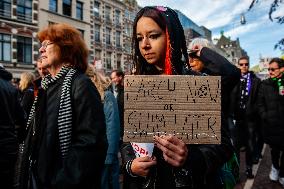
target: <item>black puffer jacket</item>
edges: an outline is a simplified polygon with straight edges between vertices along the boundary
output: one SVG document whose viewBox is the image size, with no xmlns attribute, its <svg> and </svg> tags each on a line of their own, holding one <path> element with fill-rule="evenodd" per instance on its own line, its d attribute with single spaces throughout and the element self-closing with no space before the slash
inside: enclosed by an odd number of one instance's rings
<svg viewBox="0 0 284 189">
<path fill-rule="evenodd" d="M 238 81 L 240 77 L 240 70 L 228 62 L 225 58 L 208 48 L 204 47 L 202 49 L 200 58 L 204 64 L 206 68 L 205 72 L 210 75 L 222 75 L 222 110 L 221 145 L 187 145 L 188 149 L 188 158 L 183 168 L 175 168 L 168 164 L 163 158 L 162 152 L 155 147 L 153 154 L 157 159 L 157 164 L 156 169 L 152 170 L 152 175 L 154 175 L 155 185 L 153 188 L 169 188 L 173 189 L 178 187 L 181 182 L 178 180 L 187 180 L 190 184 L 187 186 L 182 188 L 193 189 L 213 188 L 215 189 L 222 188 L 218 174 L 222 165 L 233 155 L 233 148 L 229 138 L 226 124 L 227 124 L 225 111 L 223 109 L 228 101 L 226 96 Z M 124 189 L 138 189 L 143 188 L 144 179 L 141 177 L 132 177 L 127 173 L 125 165 L 124 168 L 125 174 Z M 135 158 L 134 151 L 129 143 L 125 143 L 122 149 L 122 154 L 123 162 L 126 163 L 127 161 Z M 190 170 L 187 174 L 183 176 L 183 170 Z M 199 75 L 195 73 L 189 73 L 193 74 Z"/>
<path fill-rule="evenodd" d="M 259 91 L 257 103 L 258 107 L 259 114 L 260 114 L 263 122 L 264 136 L 264 141 L 268 144 L 275 145 L 280 147 L 284 150 L 284 145 L 283 141 L 284 135 L 284 96 L 279 95 L 279 89 L 278 91 L 277 81 L 273 81 L 272 79 L 267 79 L 262 82 Z M 282 81 L 284 81 L 284 75 L 282 75 Z"/>
<path fill-rule="evenodd" d="M 12 78 L 12 74 L 8 72 L 3 68 L 0 67 L 0 161 L 4 160 L 9 159 L 10 155 L 15 156 L 17 152 L 18 148 L 18 143 L 15 130 L 15 125 L 18 125 L 23 128 L 25 123 L 25 119 L 24 112 L 21 106 L 20 106 L 18 90 L 9 82 Z"/>
</svg>

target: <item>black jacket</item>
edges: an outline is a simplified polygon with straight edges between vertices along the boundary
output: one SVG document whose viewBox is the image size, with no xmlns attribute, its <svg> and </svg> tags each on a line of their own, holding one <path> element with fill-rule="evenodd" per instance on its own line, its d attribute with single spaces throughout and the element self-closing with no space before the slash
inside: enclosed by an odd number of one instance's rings
<svg viewBox="0 0 284 189">
<path fill-rule="evenodd" d="M 284 96 L 279 95 L 279 89 L 278 91 L 277 81 L 273 81 L 272 79 L 266 79 L 261 83 L 258 96 L 257 102 L 259 114 L 260 114 L 263 122 L 263 127 L 264 141 L 268 144 L 275 145 L 280 147 L 284 150 L 284 145 L 283 141 L 284 135 Z M 282 75 L 282 82 L 284 79 L 284 75 Z"/>
<path fill-rule="evenodd" d="M 40 184 L 47 188 L 57 189 L 79 189 L 83 188 L 90 189 L 100 185 L 101 174 L 106 154 L 107 147 L 105 125 L 103 108 L 99 94 L 92 82 L 88 77 L 80 73 L 76 73 L 73 79 L 71 89 L 72 115 L 73 119 L 72 124 L 72 138 L 70 150 L 63 162 L 61 156 L 58 132 L 58 114 L 60 97 L 64 78 L 60 79 L 50 86 L 46 91 L 39 89 L 39 99 L 35 117 L 36 131 L 37 136 L 35 149 L 33 153 L 33 158 L 36 162 L 34 168 Z"/>
<path fill-rule="evenodd" d="M 18 90 L 9 82 L 12 78 L 12 74 L 8 72 L 3 68 L 0 67 L 0 161 L 9 159 L 9 157 L 13 156 L 15 157 L 17 153 L 18 149 L 18 143 L 16 135 L 15 125 L 19 125 L 20 127 L 24 128 L 25 123 L 25 119 L 24 112 L 20 104 L 19 99 L 19 95 Z"/>
<path fill-rule="evenodd" d="M 27 116 L 29 115 L 31 108 L 33 104 L 34 98 L 34 86 L 32 85 L 30 86 L 22 92 L 21 100 L 21 104 Z"/>
<path fill-rule="evenodd" d="M 225 124 L 227 123 L 225 118 L 224 109 L 222 109 L 221 145 L 187 145 L 188 149 L 188 158 L 183 168 L 190 171 L 185 177 L 191 185 L 185 188 L 189 189 L 192 188 L 196 189 L 211 188 L 217 189 L 222 187 L 218 176 L 218 172 L 223 164 L 233 155 L 233 149 L 228 134 L 227 128 Z M 204 47 L 201 52 L 200 58 L 203 61 L 206 68 L 206 73 L 210 75 L 222 75 L 222 105 L 223 103 L 223 99 L 225 94 L 229 93 L 234 86 L 238 82 L 240 75 L 240 70 L 227 61 L 225 58 L 208 48 Z M 157 157 L 157 164 L 156 169 L 152 170 L 152 174 L 156 175 L 155 180 L 155 188 L 176 188 L 177 184 L 179 184 L 179 180 L 183 177 L 181 168 L 174 168 L 164 161 L 161 151 L 155 147 L 154 150 L 153 155 Z M 125 180 L 124 183 L 124 189 L 137 189 L 142 188 L 143 178 L 139 177 L 131 177 L 127 172 L 124 165 Z M 122 149 L 122 155 L 123 163 L 135 158 L 133 150 L 130 144 L 125 143 Z M 223 108 L 225 104 L 221 106 Z"/>
<path fill-rule="evenodd" d="M 233 90 L 231 94 L 231 97 L 230 108 L 232 112 L 231 114 L 233 119 L 238 120 L 242 120 L 246 118 L 247 119 L 255 122 L 259 120 L 256 101 L 257 101 L 257 97 L 261 81 L 253 72 L 250 72 L 251 76 L 251 86 L 250 93 L 247 100 L 246 107 L 245 111 L 240 109 L 240 99 L 241 95 L 240 86 L 240 81 Z"/>
</svg>

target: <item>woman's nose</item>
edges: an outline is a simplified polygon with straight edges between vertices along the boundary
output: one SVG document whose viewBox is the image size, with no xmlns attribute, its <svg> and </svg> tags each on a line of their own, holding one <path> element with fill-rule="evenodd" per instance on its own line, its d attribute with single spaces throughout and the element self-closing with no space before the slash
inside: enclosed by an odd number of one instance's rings
<svg viewBox="0 0 284 189">
<path fill-rule="evenodd" d="M 142 41 L 142 46 L 140 47 L 145 48 L 149 48 L 150 46 L 149 40 L 146 36 Z"/>
<path fill-rule="evenodd" d="M 41 53 L 45 51 L 45 49 L 42 45 L 39 50 L 40 54 Z"/>
</svg>

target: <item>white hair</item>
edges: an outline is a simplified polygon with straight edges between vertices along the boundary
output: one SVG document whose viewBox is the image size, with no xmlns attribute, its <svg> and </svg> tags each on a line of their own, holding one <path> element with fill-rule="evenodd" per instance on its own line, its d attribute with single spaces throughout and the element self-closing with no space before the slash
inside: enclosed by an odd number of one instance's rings
<svg viewBox="0 0 284 189">
<path fill-rule="evenodd" d="M 209 48 L 213 50 L 216 50 L 216 48 L 213 43 L 208 40 L 204 38 L 194 38 L 189 44 L 187 49 L 189 50 L 187 51 L 193 50 L 195 46 L 198 46 L 205 47 Z"/>
</svg>

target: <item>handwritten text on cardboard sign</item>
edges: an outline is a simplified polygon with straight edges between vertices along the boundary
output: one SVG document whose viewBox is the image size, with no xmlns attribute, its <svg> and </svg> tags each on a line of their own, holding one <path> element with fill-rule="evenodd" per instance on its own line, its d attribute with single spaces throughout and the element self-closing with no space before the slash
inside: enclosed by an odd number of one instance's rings
<svg viewBox="0 0 284 189">
<path fill-rule="evenodd" d="M 187 144 L 220 144 L 221 140 L 221 83 L 221 78 L 218 76 L 139 76 L 135 76 L 126 76 L 124 82 L 125 91 L 124 96 L 124 141 L 137 142 L 153 142 L 153 135 L 172 134 L 183 140 Z"/>
</svg>

